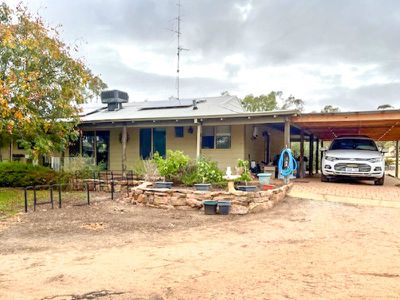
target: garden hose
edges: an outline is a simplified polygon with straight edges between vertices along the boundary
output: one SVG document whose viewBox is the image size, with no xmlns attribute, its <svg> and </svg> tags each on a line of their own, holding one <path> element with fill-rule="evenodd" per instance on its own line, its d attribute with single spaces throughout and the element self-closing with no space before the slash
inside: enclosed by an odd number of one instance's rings
<svg viewBox="0 0 400 300">
<path fill-rule="evenodd" d="M 286 148 L 281 152 L 280 157 L 278 163 L 278 168 L 279 174 L 283 176 L 285 178 L 287 178 L 294 173 L 294 172 L 297 168 L 297 162 L 292 153 L 290 149 L 291 148 Z M 285 154 L 287 158 L 285 161 Z"/>
</svg>

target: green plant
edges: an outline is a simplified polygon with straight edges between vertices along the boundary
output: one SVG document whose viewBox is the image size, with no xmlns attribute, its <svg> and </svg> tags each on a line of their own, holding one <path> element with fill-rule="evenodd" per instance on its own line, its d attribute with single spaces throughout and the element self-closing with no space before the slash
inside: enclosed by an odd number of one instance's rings
<svg viewBox="0 0 400 300">
<path fill-rule="evenodd" d="M 223 173 L 218 167 L 216 162 L 202 157 L 197 162 L 197 168 L 198 182 L 207 183 L 217 183 L 223 181 Z"/>
<path fill-rule="evenodd" d="M 138 178 L 144 178 L 144 177 L 146 173 L 146 169 L 144 165 L 144 161 L 140 160 L 139 160 L 135 162 L 132 169 L 133 175 L 137 177 Z"/>
<path fill-rule="evenodd" d="M 197 183 L 199 178 L 198 171 L 198 165 L 191 162 L 183 169 L 183 174 L 181 178 L 183 184 L 188 186 L 192 186 L 196 183 Z"/>
<path fill-rule="evenodd" d="M 143 161 L 144 175 L 144 179 L 147 181 L 156 181 L 160 176 L 157 165 L 154 160 L 145 160 Z"/>
<path fill-rule="evenodd" d="M 249 168 L 249 162 L 246 160 L 238 159 L 238 168 L 242 170 L 242 172 L 238 180 L 240 181 L 244 181 L 246 184 L 247 186 L 247 182 L 252 180 L 251 174 Z"/>
<path fill-rule="evenodd" d="M 183 169 L 189 164 L 190 158 L 181 151 L 177 151 L 167 150 L 166 158 L 163 158 L 157 151 L 154 155 L 153 160 L 157 166 L 157 168 L 161 176 L 162 176 L 166 179 L 175 181 L 179 178 L 176 177 L 181 177 Z"/>
<path fill-rule="evenodd" d="M 34 165 L 26 163 L 16 162 L 0 162 L 0 186 L 5 187 L 22 187 L 34 185 L 45 184 L 50 184 L 58 182 L 58 173 L 51 169 L 46 167 Z"/>
</svg>

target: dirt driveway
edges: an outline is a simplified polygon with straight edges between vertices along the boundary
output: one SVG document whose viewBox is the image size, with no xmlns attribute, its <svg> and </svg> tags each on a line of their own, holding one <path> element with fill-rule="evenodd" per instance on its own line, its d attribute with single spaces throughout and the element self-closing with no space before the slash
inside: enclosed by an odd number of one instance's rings
<svg viewBox="0 0 400 300">
<path fill-rule="evenodd" d="M 196 212 L 175 212 L 140 207 L 107 201 L 90 207 L 70 207 L 59 210 L 32 213 L 21 216 L 20 220 L 0 232 L 0 299 L 217 299 L 350 298 L 396 298 L 400 296 L 400 210 L 392 208 L 360 207 L 324 202 L 316 202 L 291 198 L 268 212 L 241 217 L 205 216 Z"/>
</svg>

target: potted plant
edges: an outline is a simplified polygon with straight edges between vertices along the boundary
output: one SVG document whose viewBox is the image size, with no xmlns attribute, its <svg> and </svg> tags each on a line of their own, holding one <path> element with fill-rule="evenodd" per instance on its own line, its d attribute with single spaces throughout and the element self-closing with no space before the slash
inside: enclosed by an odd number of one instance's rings
<svg viewBox="0 0 400 300">
<path fill-rule="evenodd" d="M 239 179 L 237 179 L 241 182 L 245 182 L 245 185 L 243 185 L 237 186 L 237 189 L 243 191 L 255 191 L 257 187 L 256 186 L 248 185 L 248 182 L 252 180 L 251 174 L 249 168 L 249 162 L 246 160 L 239 159 L 238 162 L 238 170 L 240 170 L 241 174 L 237 174 L 240 175 Z"/>
<path fill-rule="evenodd" d="M 197 173 L 198 183 L 194 184 L 196 190 L 201 191 L 208 191 L 211 187 L 211 183 L 217 183 L 222 181 L 222 173 L 219 169 L 216 163 L 216 162 L 211 161 L 204 158 L 200 158 L 196 163 L 197 167 Z"/>
</svg>

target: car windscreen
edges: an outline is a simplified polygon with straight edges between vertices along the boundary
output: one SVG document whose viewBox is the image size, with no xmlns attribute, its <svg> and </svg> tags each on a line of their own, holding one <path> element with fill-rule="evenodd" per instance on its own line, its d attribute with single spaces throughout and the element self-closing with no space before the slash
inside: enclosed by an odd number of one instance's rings
<svg viewBox="0 0 400 300">
<path fill-rule="evenodd" d="M 361 150 L 378 151 L 378 150 L 374 141 L 366 139 L 361 139 L 351 138 L 349 139 L 340 139 L 334 140 L 330 148 L 330 150 Z"/>
</svg>

